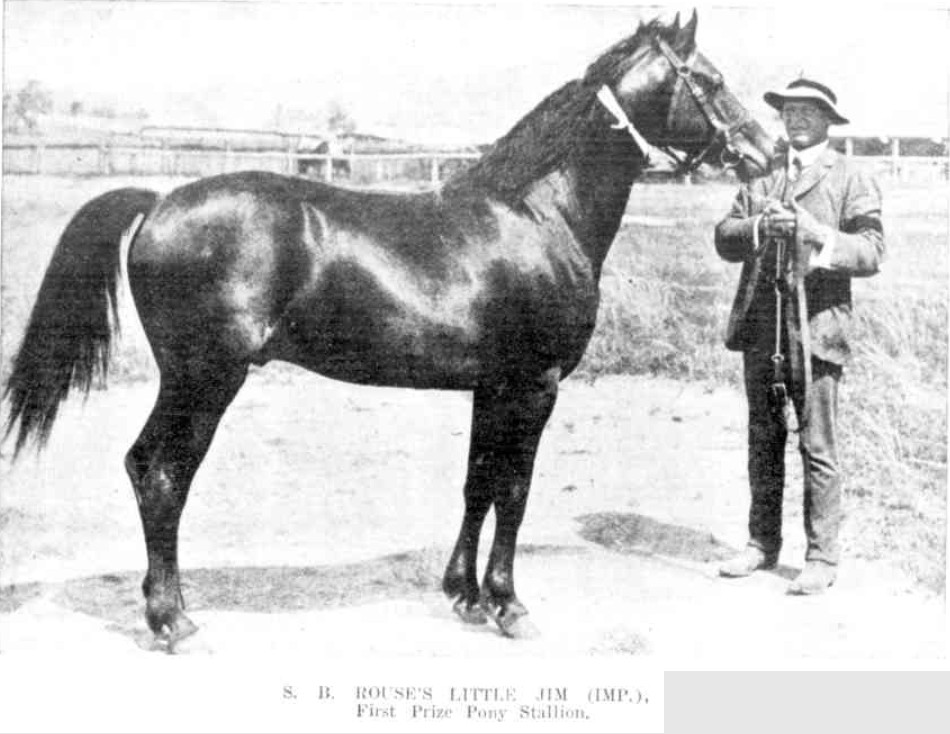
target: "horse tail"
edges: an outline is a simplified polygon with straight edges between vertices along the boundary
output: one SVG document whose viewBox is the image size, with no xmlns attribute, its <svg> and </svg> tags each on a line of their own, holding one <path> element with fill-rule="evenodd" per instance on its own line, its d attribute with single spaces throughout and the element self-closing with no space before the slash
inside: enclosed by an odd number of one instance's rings
<svg viewBox="0 0 950 734">
<path fill-rule="evenodd" d="M 45 274 L 3 394 L 10 407 L 3 439 L 9 436 L 19 419 L 19 428 L 14 453 L 15 458 L 31 436 L 36 437 L 38 450 L 46 443 L 61 404 L 72 388 L 79 388 L 87 395 L 96 376 L 107 377 L 112 332 L 118 328 L 117 283 L 121 268 L 121 247 L 124 235 L 132 242 L 145 216 L 152 211 L 159 197 L 156 192 L 137 188 L 123 188 L 106 193 L 86 203 L 74 216 L 64 230 Z"/>
</svg>

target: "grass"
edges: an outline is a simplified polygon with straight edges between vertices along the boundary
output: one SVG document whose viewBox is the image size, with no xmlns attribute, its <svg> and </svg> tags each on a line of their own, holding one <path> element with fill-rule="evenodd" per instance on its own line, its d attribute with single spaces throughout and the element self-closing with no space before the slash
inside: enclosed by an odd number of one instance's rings
<svg viewBox="0 0 950 734">
<path fill-rule="evenodd" d="M 846 556 L 899 562 L 921 585 L 938 593 L 945 589 L 947 442 L 947 276 L 948 272 L 947 187 L 897 186 L 885 190 L 885 227 L 889 259 L 881 275 L 855 282 L 855 305 L 852 341 L 856 356 L 842 383 L 840 418 L 841 454 L 847 517 L 841 539 Z M 734 192 L 727 184 L 697 186 L 653 185 L 636 187 L 622 228 L 604 268 L 599 324 L 576 376 L 590 380 L 606 374 L 647 374 L 740 386 L 741 359 L 722 347 L 723 330 L 740 268 L 720 261 L 712 245 L 712 228 L 727 209 Z M 3 202 L 2 341 L 0 376 L 4 380 L 54 245 L 68 218 L 87 200 L 108 189 L 132 183 L 167 190 L 176 180 L 5 177 Z M 118 344 L 112 381 L 154 380 L 156 371 L 146 342 L 125 298 L 123 339 Z"/>
<path fill-rule="evenodd" d="M 876 278 L 854 281 L 853 362 L 846 368 L 840 399 L 839 425 L 847 518 L 841 540 L 845 556 L 895 561 L 924 587 L 938 593 L 945 592 L 948 332 L 947 289 L 948 263 L 948 210 L 946 186 L 897 188 L 885 191 L 885 229 L 889 260 Z M 673 226 L 624 225 L 609 258 L 603 275 L 603 304 L 596 332 L 578 372 L 587 379 L 610 373 L 654 374 L 740 386 L 741 358 L 725 350 L 721 340 L 740 268 L 719 261 L 712 243 L 713 226 L 727 209 L 732 194 L 723 186 L 687 188 L 656 186 L 635 188 L 630 214 L 677 219 Z"/>
</svg>

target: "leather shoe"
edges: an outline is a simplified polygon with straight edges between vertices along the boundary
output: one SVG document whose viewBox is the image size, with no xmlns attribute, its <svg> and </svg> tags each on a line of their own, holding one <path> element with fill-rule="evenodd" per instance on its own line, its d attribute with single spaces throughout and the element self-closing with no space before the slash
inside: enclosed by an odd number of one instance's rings
<svg viewBox="0 0 950 734">
<path fill-rule="evenodd" d="M 767 553 L 759 548 L 752 546 L 747 546 L 738 555 L 720 565 L 719 574 L 724 577 L 731 578 L 747 577 L 757 570 L 767 570 L 775 567 L 778 559 L 778 553 Z"/>
<path fill-rule="evenodd" d="M 794 595 L 811 595 L 823 593 L 828 588 L 833 585 L 836 579 L 836 566 L 818 561 L 807 561 L 803 570 L 792 582 L 788 588 L 788 593 Z"/>
</svg>

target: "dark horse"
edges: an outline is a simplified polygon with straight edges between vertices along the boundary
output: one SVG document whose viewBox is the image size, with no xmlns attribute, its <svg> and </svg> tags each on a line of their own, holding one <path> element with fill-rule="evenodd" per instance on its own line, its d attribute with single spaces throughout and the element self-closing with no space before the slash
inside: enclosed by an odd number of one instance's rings
<svg viewBox="0 0 950 734">
<path fill-rule="evenodd" d="M 545 99 L 473 166 L 448 180 L 439 191 L 417 194 L 360 192 L 268 173 L 246 172 L 201 179 L 163 195 L 133 187 L 109 192 L 83 205 L 64 231 L 42 285 L 5 391 L 10 404 L 8 432 L 18 420 L 17 451 L 33 436 L 43 443 L 70 388 L 86 389 L 107 368 L 123 232 L 132 240 L 127 265 L 131 293 L 161 374 L 159 394 L 151 415 L 125 459 L 144 529 L 149 568 L 143 584 L 147 621 L 154 633 L 173 642 L 196 630 L 183 611 L 177 552 L 179 522 L 194 474 L 205 456 L 221 417 L 244 382 L 250 365 L 282 359 L 330 377 L 367 385 L 474 391 L 463 523 L 444 575 L 443 588 L 465 620 L 485 622 L 487 612 L 506 633 L 526 610 L 515 594 L 513 568 L 517 535 L 525 510 L 539 439 L 555 403 L 559 384 L 579 363 L 596 323 L 601 267 L 621 222 L 633 182 L 646 165 L 645 151 L 600 103 L 597 94 L 605 84 L 648 142 L 720 164 L 726 155 L 748 175 L 765 171 L 774 144 L 725 86 L 719 73 L 695 48 L 696 15 L 685 25 L 650 22 L 597 58 L 581 79 L 569 82 Z M 497 525 L 482 585 L 477 580 L 476 557 L 482 523 L 493 506 Z"/>
</svg>

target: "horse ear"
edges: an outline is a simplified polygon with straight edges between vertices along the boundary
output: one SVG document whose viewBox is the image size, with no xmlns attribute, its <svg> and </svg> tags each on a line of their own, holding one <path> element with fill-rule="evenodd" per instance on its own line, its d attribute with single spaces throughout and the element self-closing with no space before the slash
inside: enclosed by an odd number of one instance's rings
<svg viewBox="0 0 950 734">
<path fill-rule="evenodd" d="M 694 9 L 690 18 L 686 25 L 677 33 L 677 45 L 684 49 L 692 50 L 695 45 L 695 39 L 698 22 L 698 15 L 696 9 Z"/>
<path fill-rule="evenodd" d="M 679 34 L 680 30 L 680 13 L 676 12 L 674 19 L 669 29 L 671 33 L 675 36 Z"/>
</svg>

